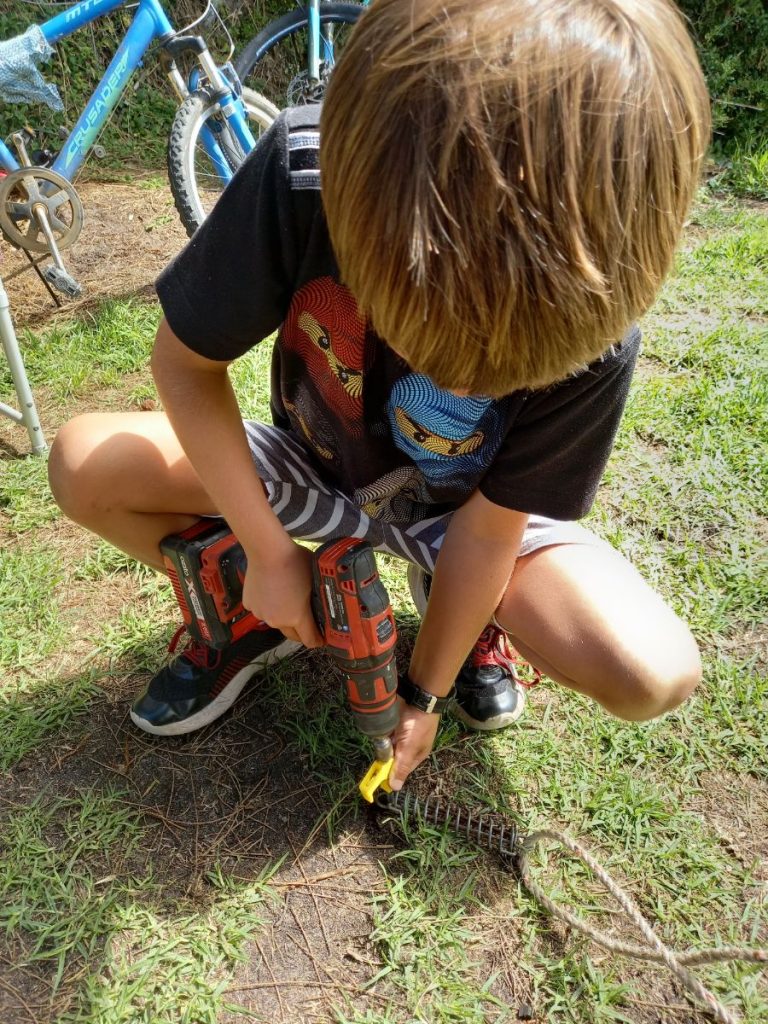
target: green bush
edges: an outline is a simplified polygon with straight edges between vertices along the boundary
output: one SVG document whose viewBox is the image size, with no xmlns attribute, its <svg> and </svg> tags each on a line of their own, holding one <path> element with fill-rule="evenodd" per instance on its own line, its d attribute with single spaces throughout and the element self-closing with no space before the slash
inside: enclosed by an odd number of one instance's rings
<svg viewBox="0 0 768 1024">
<path fill-rule="evenodd" d="M 754 149 L 755 140 L 768 138 L 768 8 L 763 0 L 680 0 L 680 7 L 688 18 L 713 100 L 714 152 L 730 152 L 747 147 Z"/>
<path fill-rule="evenodd" d="M 726 158 L 721 159 L 716 173 L 709 179 L 708 184 L 712 192 L 724 191 L 739 197 L 757 200 L 768 201 L 768 136 L 743 145 L 737 141 Z"/>
</svg>

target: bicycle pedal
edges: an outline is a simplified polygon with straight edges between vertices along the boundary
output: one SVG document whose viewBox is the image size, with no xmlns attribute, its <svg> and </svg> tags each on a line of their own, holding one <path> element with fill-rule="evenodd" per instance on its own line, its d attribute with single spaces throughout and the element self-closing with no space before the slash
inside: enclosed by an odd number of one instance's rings
<svg viewBox="0 0 768 1024">
<path fill-rule="evenodd" d="M 43 167 L 51 167 L 58 153 L 46 148 L 32 151 L 31 158 L 33 165 Z"/>
<path fill-rule="evenodd" d="M 44 278 L 50 285 L 70 299 L 77 299 L 82 293 L 82 286 L 66 271 L 54 265 L 49 265 L 42 272 Z"/>
</svg>

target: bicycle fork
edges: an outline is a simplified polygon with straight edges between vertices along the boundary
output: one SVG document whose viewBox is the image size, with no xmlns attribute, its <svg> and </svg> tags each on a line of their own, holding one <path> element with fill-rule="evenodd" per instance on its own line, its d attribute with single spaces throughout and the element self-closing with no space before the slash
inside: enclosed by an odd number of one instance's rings
<svg viewBox="0 0 768 1024">
<path fill-rule="evenodd" d="M 198 89 L 201 73 L 207 80 L 206 92 L 217 104 L 228 129 L 244 153 L 250 152 L 255 146 L 256 142 L 248 124 L 244 106 L 237 93 L 237 80 L 234 84 L 228 80 L 212 56 L 202 36 L 182 35 L 165 40 L 160 57 L 161 65 L 179 99 L 183 101 L 190 95 L 190 87 L 194 90 Z M 226 183 L 232 178 L 233 170 L 216 136 L 216 132 L 206 124 L 201 131 L 201 140 L 218 176 Z M 200 72 L 192 74 L 189 85 L 177 68 L 175 57 L 184 52 L 192 52 L 200 65 Z"/>
</svg>

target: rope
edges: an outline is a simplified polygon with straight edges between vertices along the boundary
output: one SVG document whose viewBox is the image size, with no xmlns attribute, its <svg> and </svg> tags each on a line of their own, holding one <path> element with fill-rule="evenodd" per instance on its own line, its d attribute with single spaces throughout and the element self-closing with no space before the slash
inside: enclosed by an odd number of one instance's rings
<svg viewBox="0 0 768 1024">
<path fill-rule="evenodd" d="M 726 1008 L 701 982 L 688 968 L 693 966 L 735 960 L 762 963 L 768 962 L 768 949 L 752 949 L 732 946 L 680 952 L 673 950 L 662 941 L 629 895 L 579 842 L 566 834 L 554 830 L 544 829 L 531 834 L 522 840 L 517 859 L 518 870 L 525 886 L 541 905 L 553 915 L 613 953 L 664 964 L 691 994 L 700 1001 L 720 1024 L 739 1024 L 740 1018 Z M 531 877 L 529 861 L 536 847 L 549 839 L 562 845 L 585 864 L 613 896 L 645 939 L 647 945 L 637 945 L 620 942 L 594 927 L 568 910 L 557 905 Z"/>
</svg>

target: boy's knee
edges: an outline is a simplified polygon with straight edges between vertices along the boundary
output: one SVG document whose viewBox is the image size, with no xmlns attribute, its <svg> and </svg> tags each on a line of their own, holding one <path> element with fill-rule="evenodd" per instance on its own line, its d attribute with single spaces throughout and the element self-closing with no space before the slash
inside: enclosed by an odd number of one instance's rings
<svg viewBox="0 0 768 1024">
<path fill-rule="evenodd" d="M 661 662 L 639 661 L 629 669 L 625 668 L 622 679 L 616 681 L 602 702 L 607 709 L 616 716 L 629 721 L 645 721 L 653 719 L 677 707 L 690 697 L 702 679 L 702 667 L 698 647 L 689 633 L 676 649 L 669 648 L 663 653 Z"/>
<path fill-rule="evenodd" d="M 48 471 L 49 485 L 56 503 L 67 516 L 75 520 L 81 519 L 94 504 L 95 483 L 91 478 L 88 465 L 88 454 L 93 448 L 93 432 L 94 414 L 86 414 L 77 417 L 67 423 L 59 430 L 49 452 Z"/>
</svg>

